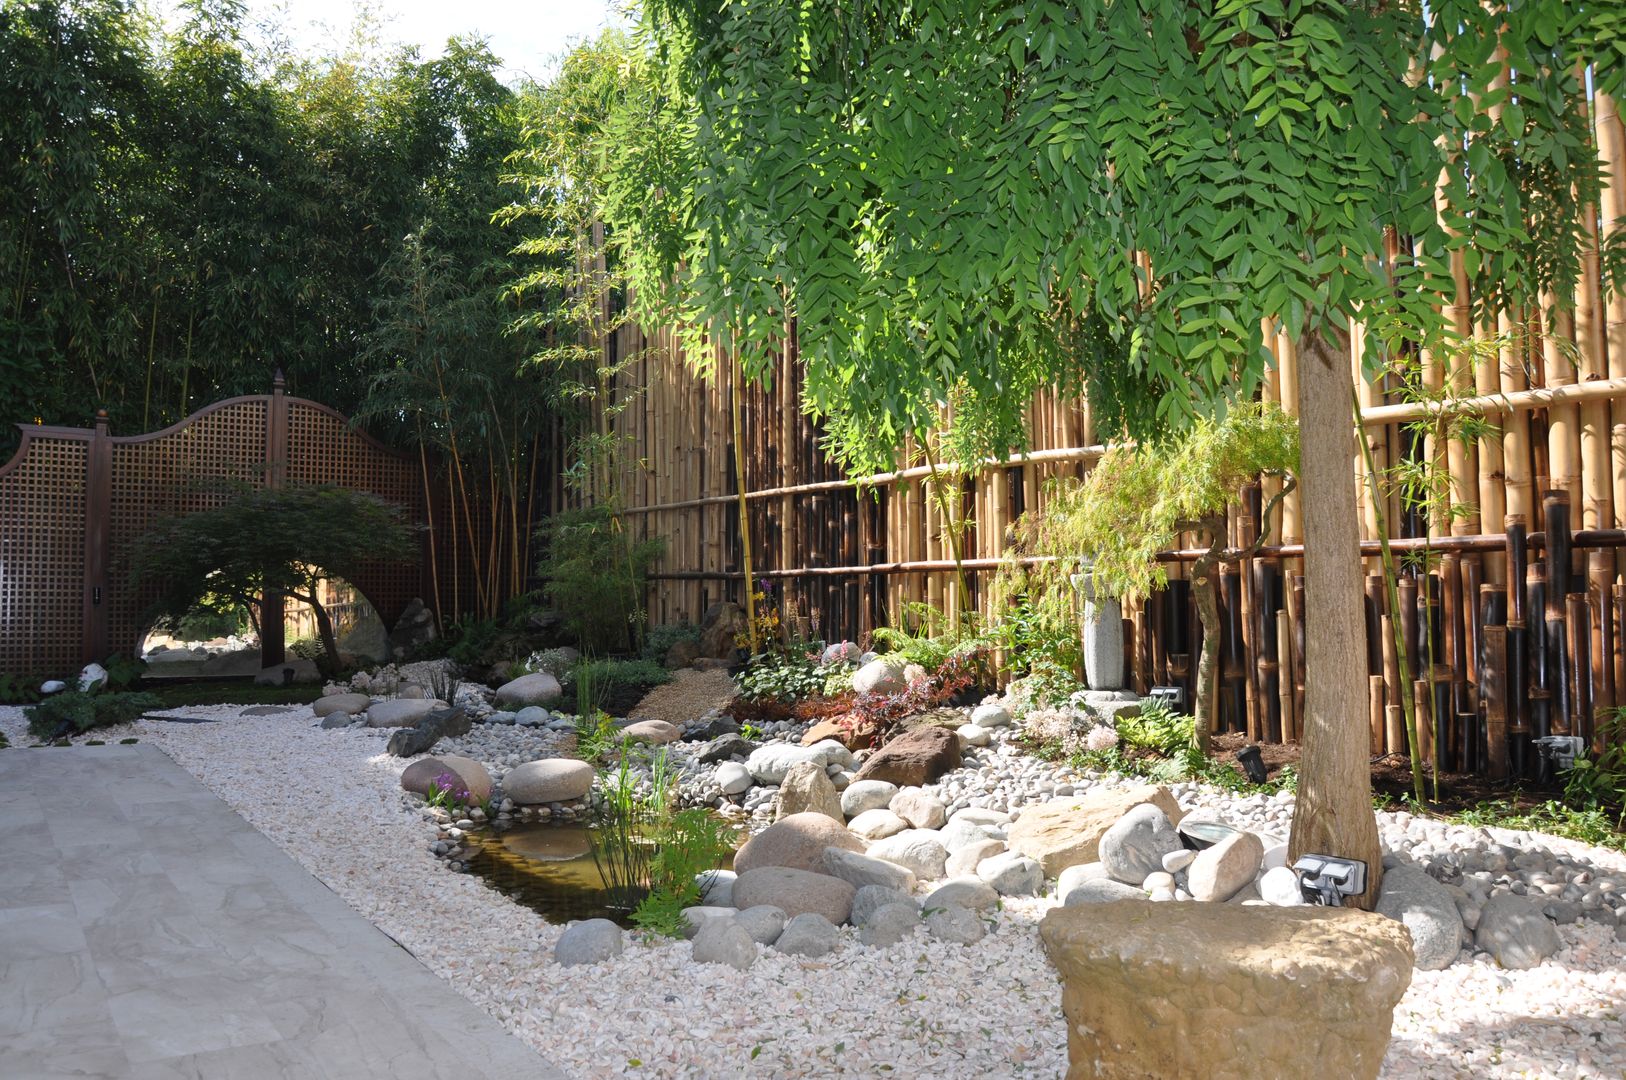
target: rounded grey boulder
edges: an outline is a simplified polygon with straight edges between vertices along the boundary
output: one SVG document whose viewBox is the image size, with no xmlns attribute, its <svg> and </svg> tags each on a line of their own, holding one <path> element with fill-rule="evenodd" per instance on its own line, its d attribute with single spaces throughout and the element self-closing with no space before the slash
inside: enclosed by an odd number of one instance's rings
<svg viewBox="0 0 1626 1080">
<path fill-rule="evenodd" d="M 860 939 L 865 945 L 884 946 L 895 944 L 909 936 L 921 925 L 920 911 L 912 901 L 888 903 L 873 912 L 860 929 Z"/>
<path fill-rule="evenodd" d="M 1098 849 L 1098 858 L 1112 878 L 1122 883 L 1137 885 L 1152 873 L 1162 871 L 1162 860 L 1165 855 L 1178 850 L 1183 846 L 1178 833 L 1163 810 L 1149 803 L 1143 803 L 1130 809 L 1102 835 Z"/>
<path fill-rule="evenodd" d="M 514 767 L 504 775 L 502 783 L 504 794 L 517 804 L 530 805 L 572 801 L 584 797 L 591 789 L 595 775 L 593 767 L 586 762 L 565 758 L 551 758 L 525 763 Z"/>
<path fill-rule="evenodd" d="M 903 902 L 914 902 L 908 894 L 895 889 L 879 885 L 866 885 L 858 889 L 854 897 L 851 912 L 851 922 L 862 926 L 877 909 L 889 904 Z"/>
<path fill-rule="evenodd" d="M 1563 946 L 1558 932 L 1534 901 L 1512 894 L 1503 894 L 1489 899 L 1482 909 L 1474 939 L 1475 946 L 1491 955 L 1502 968 L 1520 970 L 1535 967 L 1557 952 Z M 1387 886 L 1390 871 L 1383 884 Z"/>
<path fill-rule="evenodd" d="M 810 957 L 820 957 L 828 954 L 839 946 L 840 932 L 836 926 L 816 913 L 804 913 L 789 920 L 774 945 L 775 949 L 786 954 Z"/>
<path fill-rule="evenodd" d="M 754 942 L 764 945 L 770 945 L 778 939 L 787 921 L 784 911 L 772 905 L 759 905 L 738 912 L 734 917 L 734 922 L 746 932 Z"/>
<path fill-rule="evenodd" d="M 963 945 L 975 944 L 985 936 L 986 928 L 981 920 L 973 911 L 959 905 L 952 905 L 928 912 L 925 921 L 928 931 L 933 938 Z"/>
<path fill-rule="evenodd" d="M 715 918 L 703 923 L 694 938 L 692 957 L 696 962 L 724 964 L 740 971 L 747 970 L 757 959 L 757 944 L 746 930 L 733 918 Z"/>
<path fill-rule="evenodd" d="M 1461 948 L 1465 931 L 1454 897 L 1446 888 L 1422 870 L 1413 866 L 1397 866 L 1384 874 L 1375 908 L 1377 913 L 1402 922 L 1407 928 L 1413 940 L 1416 967 L 1426 970 L 1442 970 L 1456 960 Z"/>
<path fill-rule="evenodd" d="M 619 926 L 607 919 L 591 919 L 573 925 L 566 929 L 556 944 L 554 952 L 554 960 L 563 967 L 599 963 L 622 954 L 624 947 L 624 934 Z"/>
</svg>

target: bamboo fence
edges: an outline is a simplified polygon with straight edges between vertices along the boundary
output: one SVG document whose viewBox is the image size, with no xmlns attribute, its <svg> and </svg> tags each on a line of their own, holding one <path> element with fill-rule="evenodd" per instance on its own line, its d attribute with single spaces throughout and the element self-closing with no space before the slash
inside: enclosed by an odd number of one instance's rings
<svg viewBox="0 0 1626 1080">
<path fill-rule="evenodd" d="M 1626 585 L 1618 552 L 1626 542 L 1626 299 L 1600 292 L 1596 243 L 1626 226 L 1626 141 L 1615 102 L 1599 94 L 1589 107 L 1609 186 L 1582 228 L 1591 240 L 1574 309 L 1549 336 L 1534 312 L 1504 312 L 1490 325 L 1472 325 L 1465 277 L 1450 313 L 1460 330 L 1483 343 L 1489 362 L 1422 356 L 1423 383 L 1490 423 L 1472 442 L 1436 447 L 1415 429 L 1438 405 L 1404 400 L 1388 382 L 1356 379 L 1365 435 L 1380 472 L 1421 454 L 1437 455 L 1449 477 L 1449 512 L 1419 513 L 1390 489 L 1375 496 L 1358 461 L 1367 586 L 1372 754 L 1407 753 L 1400 706 L 1408 696 L 1420 706 L 1420 748 L 1447 769 L 1501 777 L 1533 768 L 1532 738 L 1567 733 L 1600 743 L 1599 711 L 1626 703 Z M 624 326 L 605 340 L 614 357 L 639 356 L 617 376 L 617 429 L 631 447 L 620 482 L 630 522 L 669 543 L 650 590 L 650 622 L 699 621 L 717 601 L 744 602 L 739 501 L 746 503 L 753 574 L 811 637 L 861 639 L 920 601 L 954 612 L 952 529 L 961 529 L 972 606 L 997 617 L 988 583 L 1004 556 L 1016 519 L 1044 505 L 1046 481 L 1082 474 L 1102 452 L 1087 402 L 1039 393 L 1030 404 L 1031 451 L 1026 456 L 963 465 L 946 500 L 930 490 L 926 466 L 852 480 L 820 453 L 818 432 L 799 407 L 801 377 L 791 325 L 773 386 L 742 387 L 739 458 L 731 410 L 737 366 L 719 361 L 710 380 L 695 376 L 670 330 Z M 1251 559 L 1228 561 L 1222 577 L 1222 726 L 1261 740 L 1296 740 L 1302 706 L 1304 619 L 1300 500 L 1291 493 L 1268 522 L 1258 516 L 1277 482 L 1265 480 L 1230 519 L 1230 542 L 1241 549 L 1263 528 L 1271 541 Z M 1190 696 L 1201 635 L 1183 569 L 1199 552 L 1179 549 L 1162 556 L 1171 564 L 1169 588 L 1125 611 L 1126 653 L 1135 688 L 1183 684 Z M 1376 497 L 1408 565 L 1398 615 L 1415 685 L 1402 686 L 1379 575 Z M 1285 333 L 1265 327 L 1275 362 L 1261 395 L 1295 412 L 1298 359 Z M 1362 373 L 1364 339 L 1356 327 L 1350 363 Z"/>
</svg>

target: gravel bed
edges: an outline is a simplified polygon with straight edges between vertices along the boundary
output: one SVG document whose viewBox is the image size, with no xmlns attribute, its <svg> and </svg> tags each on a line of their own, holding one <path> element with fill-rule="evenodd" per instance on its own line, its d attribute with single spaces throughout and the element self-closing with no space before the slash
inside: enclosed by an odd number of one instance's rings
<svg viewBox="0 0 1626 1080">
<path fill-rule="evenodd" d="M 696 1077 L 1061 1077 L 1066 1071 L 1065 1033 L 1055 976 L 1039 949 L 1036 928 L 1051 899 L 1007 899 L 992 932 L 975 947 L 947 947 L 918 938 L 889 948 L 862 948 L 847 929 L 841 950 L 816 962 L 767 951 L 748 972 L 690 961 L 688 943 L 640 944 L 610 963 L 563 969 L 550 962 L 561 929 L 467 875 L 448 872 L 426 849 L 432 830 L 397 785 L 403 762 L 382 753 L 386 730 L 315 728 L 309 710 L 246 718 L 236 706 L 173 709 L 221 723 L 179 724 L 145 721 L 96 733 L 109 744 L 132 735 L 160 747 L 349 903 L 461 992 L 574 1076 Z M 1502 971 L 1483 955 L 1437 972 L 1417 971 L 1396 1016 L 1384 1077 L 1616 1077 L 1626 1075 L 1626 946 L 1602 923 L 1583 921 L 1557 928 L 1565 946 L 1553 959 L 1529 971 Z M 1385 841 L 1420 859 L 1474 844 L 1541 848 L 1605 874 L 1626 875 L 1626 856 L 1544 836 L 1453 827 L 1407 815 L 1381 814 Z M 1236 824 L 1284 835 L 1292 807 L 1290 796 L 1235 798 L 1188 784 L 1175 788 L 1182 805 L 1213 810 Z M 477 728 L 453 747 L 502 771 L 518 756 L 549 752 L 554 732 Z M 996 745 L 978 756 L 993 779 L 1005 765 L 1037 775 L 1050 768 Z M 17 747 L 30 744 L 20 708 L 0 708 L 0 728 Z M 1058 787 L 1070 778 L 1060 773 L 1036 781 Z"/>
</svg>

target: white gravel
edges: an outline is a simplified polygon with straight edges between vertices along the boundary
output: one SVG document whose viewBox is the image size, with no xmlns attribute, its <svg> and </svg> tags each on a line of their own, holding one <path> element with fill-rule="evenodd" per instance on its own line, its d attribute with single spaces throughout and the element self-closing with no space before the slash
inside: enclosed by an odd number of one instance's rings
<svg viewBox="0 0 1626 1080">
<path fill-rule="evenodd" d="M 133 735 L 159 746 L 365 916 L 553 1062 L 579 1077 L 1061 1077 L 1067 1066 L 1057 980 L 1037 945 L 1036 926 L 1052 900 L 1007 900 L 992 932 L 976 947 L 943 946 L 922 936 L 887 949 L 862 948 L 849 936 L 840 952 L 813 962 L 767 951 L 748 972 L 690 963 L 688 943 L 638 944 L 609 964 L 561 969 L 548 959 L 561 929 L 468 876 L 449 872 L 426 850 L 432 832 L 397 786 L 402 762 L 382 754 L 384 731 L 315 729 L 309 711 L 251 718 L 228 706 L 172 710 L 224 721 L 192 725 L 144 721 L 97 734 L 108 742 Z M 1385 1077 L 1621 1077 L 1626 1073 L 1626 948 L 1607 927 L 1586 921 L 1558 928 L 1566 948 L 1538 969 L 1504 972 L 1483 956 L 1439 972 L 1418 972 L 1396 1015 Z M 1540 844 L 1620 876 L 1626 857 L 1541 836 Z M 1276 824 L 1290 804 L 1248 799 L 1236 816 Z M 0 708 L 0 728 L 17 747 L 29 745 L 20 708 Z M 1496 840 L 1528 846 L 1530 836 L 1496 831 Z M 1186 789 L 1181 802 L 1212 803 L 1211 794 Z M 1406 822 L 1381 814 L 1389 834 L 1399 836 Z M 519 748 L 492 746 L 495 758 Z"/>
</svg>

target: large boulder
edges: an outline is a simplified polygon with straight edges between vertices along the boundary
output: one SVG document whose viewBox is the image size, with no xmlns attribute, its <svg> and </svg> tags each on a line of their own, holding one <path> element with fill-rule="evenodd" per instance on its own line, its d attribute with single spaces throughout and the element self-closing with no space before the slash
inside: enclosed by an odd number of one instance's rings
<svg viewBox="0 0 1626 1080">
<path fill-rule="evenodd" d="M 483 764 L 470 758 L 454 755 L 441 755 L 421 758 L 409 764 L 402 774 L 401 785 L 404 790 L 426 796 L 431 782 L 437 782 L 441 776 L 451 773 L 476 802 L 482 803 L 490 799 L 493 785 L 491 776 Z"/>
<path fill-rule="evenodd" d="M 498 708 L 534 705 L 548 706 L 557 703 L 562 696 L 562 689 L 557 678 L 546 672 L 534 672 L 506 682 L 497 689 L 494 701 Z"/>
<path fill-rule="evenodd" d="M 703 614 L 700 627 L 699 656 L 709 658 L 728 659 L 734 656 L 738 648 L 738 639 L 747 629 L 746 615 L 740 607 L 732 602 L 723 601 L 712 604 Z"/>
<path fill-rule="evenodd" d="M 930 829 L 941 829 L 947 821 L 947 808 L 943 800 L 920 789 L 911 787 L 899 790 L 889 804 L 889 808 L 913 828 Z"/>
<path fill-rule="evenodd" d="M 392 659 L 398 661 L 405 659 L 435 640 L 437 635 L 434 612 L 426 606 L 422 599 L 414 598 L 407 604 L 390 633 L 388 641 Z"/>
<path fill-rule="evenodd" d="M 907 895 L 915 888 L 916 877 L 909 869 L 892 862 L 836 847 L 826 848 L 823 867 L 825 873 L 849 882 L 857 888 L 876 885 L 895 890 Z"/>
<path fill-rule="evenodd" d="M 852 783 L 841 793 L 840 800 L 842 812 L 849 818 L 853 818 L 866 811 L 887 808 L 898 792 L 898 787 L 885 781 L 869 780 L 859 780 Z"/>
<path fill-rule="evenodd" d="M 600 963 L 622 954 L 624 947 L 624 932 L 612 921 L 600 918 L 588 920 L 574 924 L 565 930 L 555 945 L 554 954 L 555 961 L 562 966 L 570 966 Z"/>
<path fill-rule="evenodd" d="M 504 775 L 502 783 L 504 794 L 515 803 L 523 805 L 535 805 L 559 802 L 570 802 L 583 798 L 591 789 L 596 773 L 589 763 L 567 758 L 550 758 L 526 763 L 513 767 Z"/>
<path fill-rule="evenodd" d="M 850 917 L 855 890 L 849 882 L 823 874 L 785 866 L 763 866 L 740 873 L 734 884 L 733 901 L 742 909 L 769 904 L 783 911 L 789 919 L 805 913 L 819 914 L 833 924 L 840 925 Z"/>
<path fill-rule="evenodd" d="M 1065 868 L 1097 861 L 1099 841 L 1103 834 L 1134 806 L 1150 803 L 1161 809 L 1172 823 L 1178 823 L 1184 814 L 1166 787 L 1143 785 L 1128 789 L 1094 792 L 1082 797 L 1058 799 L 1036 806 L 1025 807 L 1019 819 L 1007 830 L 1007 842 L 1011 848 L 1038 861 L 1047 877 L 1057 877 Z"/>
<path fill-rule="evenodd" d="M 1133 808 L 1102 835 L 1098 847 L 1099 859 L 1111 877 L 1126 884 L 1140 884 L 1152 873 L 1162 872 L 1162 857 L 1183 847 L 1180 836 L 1166 814 L 1155 805 L 1143 804 Z"/>
<path fill-rule="evenodd" d="M 1044 879 L 1042 871 L 1037 862 L 1013 850 L 988 857 L 975 868 L 977 876 L 996 890 L 999 894 L 1009 896 L 1032 896 L 1042 891 Z"/>
<path fill-rule="evenodd" d="M 371 703 L 368 695 L 360 693 L 337 693 L 323 696 L 313 703 L 312 709 L 315 716 L 321 718 L 337 713 L 353 715 L 366 711 Z"/>
<path fill-rule="evenodd" d="M 954 732 L 934 726 L 917 728 L 897 737 L 875 752 L 866 760 L 857 774 L 856 780 L 881 780 L 903 787 L 920 786 L 934 782 L 959 766 L 961 758 L 960 740 Z"/>
<path fill-rule="evenodd" d="M 855 694 L 894 695 L 906 690 L 908 685 L 904 665 L 884 658 L 878 658 L 862 666 L 853 676 L 852 684 Z"/>
<path fill-rule="evenodd" d="M 1403 865 L 1384 872 L 1375 909 L 1376 913 L 1404 923 L 1412 938 L 1417 967 L 1426 970 L 1441 970 L 1451 965 L 1458 957 L 1466 931 L 1452 893 L 1418 867 Z"/>
<path fill-rule="evenodd" d="M 771 866 L 780 866 L 823 873 L 825 848 L 832 847 L 862 853 L 865 849 L 865 843 L 829 815 L 817 813 L 798 813 L 781 819 L 751 838 L 740 848 L 735 857 L 734 868 L 741 875 L 753 869 Z"/>
<path fill-rule="evenodd" d="M 410 728 L 400 728 L 391 734 L 386 747 L 388 754 L 399 757 L 410 757 L 427 752 L 442 738 L 462 736 L 470 730 L 471 722 L 462 705 L 435 709 Z"/>
<path fill-rule="evenodd" d="M 891 862 L 910 870 L 920 880 L 930 881 L 943 878 L 948 852 L 935 833 L 929 830 L 907 830 L 876 842 L 867 849 L 871 856 Z"/>
<path fill-rule="evenodd" d="M 783 953 L 813 958 L 826 955 L 839 946 L 840 934 L 838 927 L 822 916 L 810 912 L 798 915 L 788 920 L 783 930 L 773 947 Z"/>
<path fill-rule="evenodd" d="M 1543 913 L 1539 902 L 1509 893 L 1490 898 L 1481 911 L 1474 937 L 1475 947 L 1488 953 L 1503 968 L 1521 970 L 1535 967 L 1561 949 L 1562 942 L 1556 928 Z M 1385 888 L 1393 870 L 1384 879 Z"/>
<path fill-rule="evenodd" d="M 371 705 L 366 712 L 368 725 L 374 728 L 393 727 L 414 727 L 436 710 L 444 707 L 444 703 L 425 698 L 393 698 Z"/>
<path fill-rule="evenodd" d="M 999 902 L 999 894 L 994 887 L 977 877 L 961 877 L 948 880 L 928 894 L 920 903 L 926 912 L 954 905 L 972 910 L 983 910 L 996 907 Z"/>
<path fill-rule="evenodd" d="M 794 764 L 787 773 L 780 787 L 775 813 L 776 820 L 803 813 L 823 814 L 841 824 L 845 823 L 841 799 L 824 768 L 810 761 L 804 761 Z"/>
<path fill-rule="evenodd" d="M 701 924 L 693 939 L 692 959 L 698 963 L 718 963 L 743 971 L 752 966 L 757 958 L 757 944 L 734 917 L 709 919 Z"/>
<path fill-rule="evenodd" d="M 825 768 L 835 763 L 845 768 L 853 763 L 852 753 L 839 743 L 832 741 L 826 741 L 806 747 L 784 742 L 773 742 L 763 745 L 751 752 L 745 763 L 747 768 L 759 783 L 770 785 L 780 785 L 792 766 L 801 762 L 811 762 Z"/>
<path fill-rule="evenodd" d="M 1323 1076 L 1368 1080 L 1377 1076 L 1389 1041 L 1394 1009 L 1411 981 L 1412 951 L 1404 928 L 1389 919 L 1353 909 L 1292 908 L 1123 900 L 1050 910 L 1041 922 L 1040 938 L 1063 983 L 1063 1010 L 1068 1030 L 1069 1080 L 1199 1076 L 1221 1080 Z"/>
<path fill-rule="evenodd" d="M 1250 832 L 1239 832 L 1199 852 L 1187 867 L 1187 888 L 1193 899 L 1199 901 L 1216 902 L 1228 900 L 1253 882 L 1260 869 L 1264 848 L 1258 836 Z"/>
<path fill-rule="evenodd" d="M 310 684 L 320 682 L 322 677 L 315 662 L 307 659 L 290 657 L 283 663 L 264 668 L 254 677 L 255 685 L 277 686 L 288 684 Z"/>
<path fill-rule="evenodd" d="M 671 722 L 655 719 L 633 722 L 621 730 L 622 737 L 632 742 L 662 745 L 678 741 L 682 736 L 682 730 Z"/>
<path fill-rule="evenodd" d="M 869 735 L 858 733 L 851 725 L 842 723 L 839 719 L 824 719 L 815 722 L 803 735 L 800 741 L 802 745 L 809 746 L 828 740 L 839 742 L 849 750 L 857 750 L 868 746 L 873 741 Z"/>
<path fill-rule="evenodd" d="M 906 830 L 910 827 L 906 821 L 890 810 L 884 809 L 872 809 L 859 814 L 847 823 L 849 830 L 868 841 L 879 840 Z"/>
<path fill-rule="evenodd" d="M 912 900 L 887 904 L 873 911 L 860 927 L 860 940 L 864 945 L 881 947 L 893 945 L 911 936 L 922 924 L 921 911 Z"/>
</svg>

